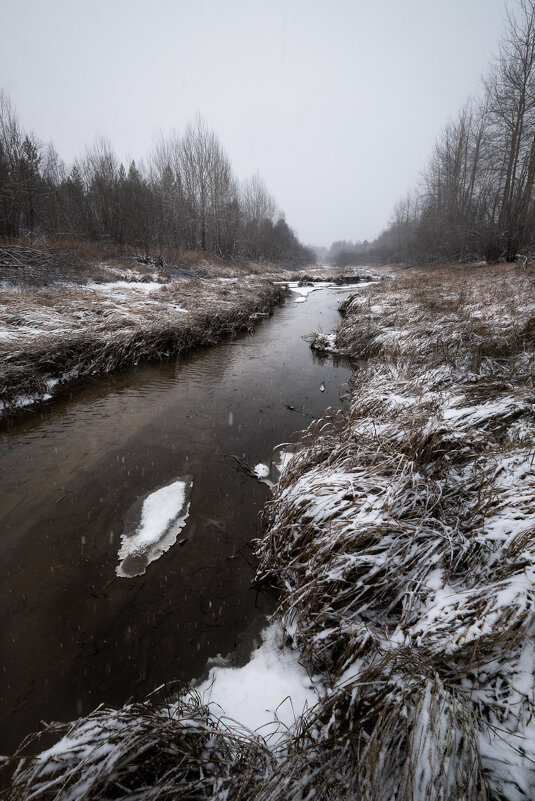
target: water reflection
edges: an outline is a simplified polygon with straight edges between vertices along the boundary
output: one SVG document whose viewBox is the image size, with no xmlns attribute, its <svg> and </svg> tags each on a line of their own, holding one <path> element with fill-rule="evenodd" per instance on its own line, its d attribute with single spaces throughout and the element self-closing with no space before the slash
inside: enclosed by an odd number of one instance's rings
<svg viewBox="0 0 535 801">
<path fill-rule="evenodd" d="M 0 686 L 0 752 L 12 749 L 28 731 L 37 729 L 41 719 L 69 719 L 94 708 L 99 702 L 120 704 L 132 697 L 139 698 L 170 679 L 184 681 L 202 673 L 207 658 L 232 653 L 237 660 L 245 659 L 273 601 L 253 588 L 254 564 L 248 543 L 260 533 L 258 513 L 268 496 L 269 488 L 232 467 L 232 455 L 253 464 L 270 464 L 272 450 L 328 407 L 339 404 L 339 390 L 349 376 L 348 366 L 316 357 L 302 338 L 314 330 L 330 331 L 338 321 L 339 292 L 313 292 L 304 304 L 287 303 L 252 334 L 234 337 L 218 347 L 161 364 L 143 366 L 81 384 L 0 436 L 0 655 L 3 680 Z M 128 510 L 153 491 L 170 484 L 179 476 L 193 477 L 189 519 L 180 536 L 188 541 L 170 548 L 140 576 L 126 580 L 116 577 L 117 553 Z"/>
</svg>

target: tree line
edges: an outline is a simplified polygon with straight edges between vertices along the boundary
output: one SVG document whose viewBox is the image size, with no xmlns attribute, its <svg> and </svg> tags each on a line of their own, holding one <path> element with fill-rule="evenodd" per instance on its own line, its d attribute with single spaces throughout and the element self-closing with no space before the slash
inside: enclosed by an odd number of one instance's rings
<svg viewBox="0 0 535 801">
<path fill-rule="evenodd" d="M 369 256 L 377 260 L 410 261 L 483 258 L 489 261 L 503 260 L 514 261 L 519 254 L 530 255 L 535 251 L 535 0 L 517 0 L 515 14 L 507 12 L 505 30 L 500 42 L 497 56 L 485 76 L 479 100 L 470 100 L 446 126 L 437 140 L 417 188 L 397 203 L 389 227 L 371 246 Z"/>
<path fill-rule="evenodd" d="M 291 266 L 314 262 L 314 254 L 299 242 L 258 174 L 240 183 L 234 174 L 229 158 L 216 135 L 199 116 L 187 125 L 183 134 L 160 135 L 143 163 L 130 162 L 126 167 L 118 158 L 109 141 L 101 137 L 68 169 L 52 144 L 44 144 L 35 135 L 24 130 L 11 100 L 5 92 L 0 91 L 0 238 L 7 239 L 31 236 L 67 237 L 132 246 L 148 251 L 154 249 L 200 250 L 227 258 L 239 257 Z"/>
</svg>

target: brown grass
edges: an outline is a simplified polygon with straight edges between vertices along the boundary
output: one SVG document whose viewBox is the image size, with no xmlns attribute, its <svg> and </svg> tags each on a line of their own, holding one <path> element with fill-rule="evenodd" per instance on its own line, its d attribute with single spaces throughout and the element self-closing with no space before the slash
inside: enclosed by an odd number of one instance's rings
<svg viewBox="0 0 535 801">
<path fill-rule="evenodd" d="M 355 373 L 346 411 L 330 412 L 303 432 L 301 445 L 283 473 L 266 510 L 266 536 L 257 544 L 261 565 L 258 578 L 280 587 L 280 610 L 288 639 L 313 674 L 321 674 L 326 691 L 273 754 L 252 734 L 224 729 L 224 724 L 189 702 L 178 703 L 178 723 L 162 724 L 162 706 L 101 711 L 70 726 L 70 740 L 60 755 L 20 761 L 9 791 L 14 801 L 61 799 L 243 799 L 258 801 L 357 799 L 361 801 L 508 801 L 532 797 L 535 784 L 535 693 L 533 643 L 535 636 L 535 483 L 533 472 L 535 426 L 533 393 L 535 282 L 530 270 L 503 265 L 471 269 L 454 266 L 404 273 L 400 278 L 354 295 L 344 305 L 345 318 L 335 338 L 339 349 L 356 360 L 368 359 Z M 113 728 L 122 714 L 124 726 Z"/>
<path fill-rule="evenodd" d="M 354 753 L 353 763 L 343 765 L 343 789 L 358 787 L 361 799 L 514 798 L 529 794 L 535 761 L 533 728 L 535 684 L 529 662 L 535 627 L 535 608 L 532 585 L 535 574 L 535 482 L 532 471 L 535 436 L 533 395 L 535 276 L 528 270 L 507 264 L 471 270 L 457 265 L 414 272 L 354 295 L 344 303 L 344 320 L 334 339 L 339 352 L 367 363 L 355 372 L 348 412 L 329 416 L 304 435 L 303 448 L 286 467 L 267 510 L 267 535 L 259 545 L 261 578 L 282 588 L 279 612 L 311 671 L 323 675 L 331 687 L 316 712 L 320 735 L 315 753 L 327 772 L 341 769 L 341 754 Z"/>
<path fill-rule="evenodd" d="M 22 288 L 6 287 L 0 290 L 0 357 L 3 366 L 0 375 L 0 399 L 8 412 L 15 412 L 21 395 L 38 399 L 44 395 L 51 379 L 64 381 L 74 377 L 107 372 L 149 360 L 157 360 L 180 354 L 193 348 L 213 345 L 224 336 L 235 331 L 252 329 L 258 316 L 269 313 L 280 296 L 280 291 L 269 282 L 258 278 L 248 277 L 228 283 L 195 279 L 158 284 L 148 292 L 135 285 L 113 288 L 106 284 L 91 287 L 55 285 Z"/>
</svg>

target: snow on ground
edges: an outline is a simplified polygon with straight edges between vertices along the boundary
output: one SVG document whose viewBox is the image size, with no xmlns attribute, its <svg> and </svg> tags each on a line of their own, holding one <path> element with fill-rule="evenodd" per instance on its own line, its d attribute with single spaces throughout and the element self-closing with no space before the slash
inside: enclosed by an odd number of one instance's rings
<svg viewBox="0 0 535 801">
<path fill-rule="evenodd" d="M 332 285 L 325 283 L 316 283 L 311 286 L 300 286 L 297 281 L 294 282 L 288 282 L 288 289 L 293 293 L 299 296 L 293 301 L 297 303 L 305 302 L 309 294 L 320 288 L 325 288 Z"/>
<path fill-rule="evenodd" d="M 101 292 L 114 291 L 118 289 L 126 289 L 148 294 L 153 291 L 161 289 L 164 284 L 161 282 L 128 281 L 122 280 L 104 283 L 94 282 L 89 282 L 85 284 L 85 288 Z"/>
<path fill-rule="evenodd" d="M 158 559 L 176 543 L 178 535 L 185 525 L 189 512 L 189 500 L 192 484 L 191 478 L 182 478 L 152 493 L 143 501 L 139 524 L 133 533 L 127 532 L 122 535 L 119 553 L 120 563 L 116 570 L 116 576 L 128 578 L 143 574 L 150 563 Z"/>
<path fill-rule="evenodd" d="M 358 739 L 351 745 L 359 757 L 359 783 L 380 785 L 381 797 L 434 798 L 479 798 L 478 788 L 489 786 L 492 799 L 535 798 L 535 593 L 535 403 L 533 398 L 535 278 L 516 271 L 512 288 L 503 279 L 512 268 L 499 266 L 494 275 L 430 272 L 354 295 L 345 305 L 345 317 L 336 337 L 323 335 L 322 347 L 368 360 L 355 374 L 347 419 L 301 449 L 277 485 L 268 510 L 268 530 L 259 550 L 261 575 L 275 576 L 284 593 L 279 611 L 308 665 L 321 666 L 331 681 L 332 713 L 325 737 L 325 755 L 334 753 L 332 732 L 340 731 L 341 752 L 347 753 L 346 726 Z"/>
<path fill-rule="evenodd" d="M 0 413 L 43 400 L 48 393 L 47 382 L 51 377 L 63 383 L 79 375 L 103 373 L 147 359 L 162 358 L 224 335 L 230 331 L 252 327 L 252 321 L 268 313 L 279 298 L 278 292 L 268 280 L 252 275 L 244 275 L 237 281 L 221 281 L 217 278 L 157 281 L 117 280 L 84 284 L 58 283 L 34 286 L 0 286 L 0 360 L 3 364 Z"/>
<path fill-rule="evenodd" d="M 282 473 L 283 471 L 294 456 L 295 455 L 293 451 L 285 450 L 280 450 L 278 453 L 278 459 L 275 463 L 275 466 L 279 473 Z"/>
<path fill-rule="evenodd" d="M 262 645 L 254 651 L 249 662 L 241 668 L 217 667 L 211 669 L 208 678 L 195 689 L 203 696 L 203 703 L 209 704 L 214 717 L 227 717 L 270 740 L 276 739 L 292 728 L 301 715 L 316 704 L 319 696 L 318 690 L 298 660 L 298 654 L 292 649 L 283 647 L 283 632 L 280 623 L 274 622 L 262 632 Z"/>
<path fill-rule="evenodd" d="M 293 300 L 296 304 L 305 302 L 310 294 L 318 290 L 327 289 L 333 289 L 339 292 L 354 292 L 356 288 L 357 290 L 377 283 L 377 281 L 363 282 L 359 282 L 355 284 L 341 285 L 327 281 L 318 281 L 311 285 L 301 285 L 296 281 L 286 282 L 286 285 L 291 292 L 299 296 Z"/>
</svg>

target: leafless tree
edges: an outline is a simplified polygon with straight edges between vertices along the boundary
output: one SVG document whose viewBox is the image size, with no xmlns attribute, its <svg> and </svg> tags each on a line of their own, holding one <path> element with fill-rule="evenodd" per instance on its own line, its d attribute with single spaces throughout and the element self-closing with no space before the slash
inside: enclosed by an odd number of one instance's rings
<svg viewBox="0 0 535 801">
<path fill-rule="evenodd" d="M 518 0 L 514 13 L 508 13 L 498 55 L 484 82 L 482 102 L 467 104 L 455 119 L 447 125 L 437 140 L 418 190 L 418 210 L 410 215 L 402 205 L 397 209 L 387 234 L 381 238 L 381 244 L 397 247 L 405 258 L 426 259 L 463 258 L 479 254 L 493 260 L 501 258 L 513 261 L 520 250 L 535 245 L 535 0 Z"/>
<path fill-rule="evenodd" d="M 229 160 L 214 132 L 209 129 L 201 117 L 197 116 L 193 123 L 188 124 L 180 144 L 180 173 L 185 200 L 191 216 L 191 221 L 195 231 L 198 246 L 204 251 L 217 240 L 217 227 L 218 215 L 234 192 L 233 178 Z"/>
<path fill-rule="evenodd" d="M 300 244 L 278 212 L 276 204 L 259 177 L 255 176 L 240 189 L 228 157 L 216 136 L 199 116 L 187 126 L 183 137 L 175 132 L 159 136 L 145 166 L 142 162 L 120 163 L 109 141 L 102 136 L 67 170 L 52 145 L 44 146 L 31 134 L 24 131 L 8 96 L 0 91 L 0 237 L 16 237 L 24 233 L 65 234 L 146 248 L 151 246 L 200 249 L 228 256 L 248 256 L 253 249 L 257 258 L 310 260 L 312 256 Z"/>
<path fill-rule="evenodd" d="M 486 91 L 495 161 L 495 173 L 497 224 L 504 243 L 504 254 L 507 260 L 513 260 L 519 248 L 524 246 L 529 235 L 528 226 L 532 212 L 533 184 L 535 177 L 535 0 L 518 0 L 516 14 L 508 13 L 505 33 L 502 39 L 497 60 L 486 82 Z"/>
</svg>

